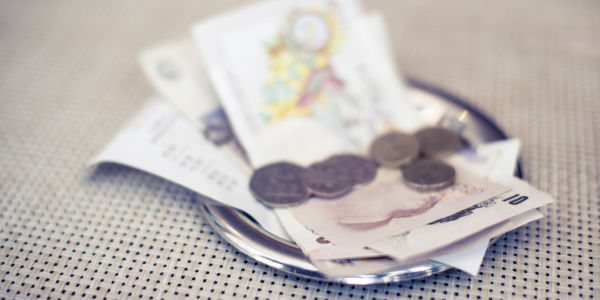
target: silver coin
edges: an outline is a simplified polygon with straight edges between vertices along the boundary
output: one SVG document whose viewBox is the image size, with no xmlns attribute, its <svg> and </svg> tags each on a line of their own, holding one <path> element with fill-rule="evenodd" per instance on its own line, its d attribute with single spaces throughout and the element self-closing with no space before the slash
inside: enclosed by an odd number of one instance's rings
<svg viewBox="0 0 600 300">
<path fill-rule="evenodd" d="M 356 155 L 350 154 L 345 154 L 343 155 L 338 155 L 334 156 L 329 159 L 345 169 L 353 177 L 354 185 L 366 184 L 374 180 L 377 173 L 378 166 L 374 161 L 368 158 Z"/>
<path fill-rule="evenodd" d="M 301 176 L 303 182 L 307 188 L 311 191 L 313 195 L 324 198 L 336 198 L 349 192 L 352 188 L 354 184 L 354 178 L 346 169 L 342 162 L 337 160 L 328 160 L 326 161 L 314 164 L 302 171 Z"/>
<path fill-rule="evenodd" d="M 419 130 L 414 136 L 419 140 L 420 150 L 424 156 L 432 158 L 440 158 L 454 154 L 461 144 L 460 138 L 457 134 L 447 129 L 439 127 L 432 127 Z"/>
<path fill-rule="evenodd" d="M 406 185 L 411 188 L 420 192 L 431 192 L 444 189 L 450 186 L 455 182 L 456 174 L 455 169 L 451 166 L 440 161 L 427 159 L 421 159 L 402 168 L 403 179 Z"/>
<path fill-rule="evenodd" d="M 393 132 L 380 136 L 371 144 L 369 152 L 371 157 L 382 166 L 393 168 L 399 167 L 410 162 L 418 156 L 419 152 L 419 142 L 416 137 L 398 132 Z"/>
<path fill-rule="evenodd" d="M 303 183 L 300 175 L 304 168 L 290 163 L 282 162 L 271 164 L 258 169 L 254 172 L 250 181 L 250 189 L 252 193 L 256 198 L 267 206 L 276 207 L 285 207 L 297 205 L 309 198 L 310 193 Z"/>
</svg>

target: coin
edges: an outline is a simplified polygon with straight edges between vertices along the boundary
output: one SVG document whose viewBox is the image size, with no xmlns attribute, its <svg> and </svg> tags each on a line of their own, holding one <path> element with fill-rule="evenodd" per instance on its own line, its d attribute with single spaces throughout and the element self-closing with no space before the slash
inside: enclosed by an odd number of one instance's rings
<svg viewBox="0 0 600 300">
<path fill-rule="evenodd" d="M 381 165 L 387 167 L 396 168 L 409 162 L 416 158 L 419 152 L 419 141 L 413 136 L 397 132 L 392 132 L 378 137 L 372 144 L 369 151 L 372 158 Z"/>
<path fill-rule="evenodd" d="M 285 207 L 297 205 L 309 198 L 310 192 L 304 185 L 300 176 L 304 168 L 290 163 L 282 162 L 268 165 L 257 169 L 253 174 L 249 184 L 251 192 L 256 198 L 267 206 L 278 207 Z"/>
<path fill-rule="evenodd" d="M 340 166 L 345 168 L 348 173 L 353 177 L 353 185 L 365 184 L 371 182 L 375 177 L 377 173 L 378 168 L 376 163 L 372 160 L 368 158 L 356 155 L 348 154 L 342 155 L 337 155 L 330 158 L 329 160 L 333 161 Z"/>
<path fill-rule="evenodd" d="M 427 157 L 438 158 L 453 154 L 459 147 L 461 142 L 458 135 L 450 130 L 439 127 L 431 127 L 420 130 L 414 135 L 419 141 L 422 154 Z"/>
<path fill-rule="evenodd" d="M 316 196 L 326 198 L 335 198 L 347 193 L 352 189 L 354 182 L 354 178 L 340 162 L 342 161 L 328 160 L 326 161 L 314 164 L 305 169 L 301 174 L 302 180 L 307 188 Z"/>
<path fill-rule="evenodd" d="M 402 168 L 403 177 L 405 184 L 411 188 L 420 192 L 431 192 L 440 190 L 451 186 L 454 182 L 456 173 L 453 167 L 440 161 L 427 159 L 421 159 Z"/>
</svg>

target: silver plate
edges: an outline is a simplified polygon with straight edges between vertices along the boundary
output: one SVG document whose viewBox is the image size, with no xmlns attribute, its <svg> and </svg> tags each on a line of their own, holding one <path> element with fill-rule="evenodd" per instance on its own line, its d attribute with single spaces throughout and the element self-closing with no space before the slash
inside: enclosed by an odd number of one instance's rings
<svg viewBox="0 0 600 300">
<path fill-rule="evenodd" d="M 294 242 L 282 239 L 264 230 L 249 216 L 242 212 L 211 200 L 205 200 L 202 204 L 202 210 L 207 220 L 222 237 L 242 252 L 254 259 L 271 267 L 303 277 L 332 282 L 361 285 L 396 282 L 428 276 L 452 268 L 446 265 L 429 260 L 416 262 L 412 264 L 404 266 L 400 269 L 382 273 L 370 274 L 348 277 L 329 277 L 319 272 Z M 487 117 L 460 99 L 450 94 L 415 81 L 409 81 L 411 99 L 416 102 L 428 122 L 432 125 L 436 124 L 453 129 L 469 144 L 474 147 L 482 143 L 506 138 L 505 134 Z"/>
</svg>

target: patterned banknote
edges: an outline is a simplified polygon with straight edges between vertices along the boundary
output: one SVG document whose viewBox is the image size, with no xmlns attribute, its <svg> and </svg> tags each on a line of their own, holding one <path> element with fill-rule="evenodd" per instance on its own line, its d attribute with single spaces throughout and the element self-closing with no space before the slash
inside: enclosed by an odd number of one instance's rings
<svg viewBox="0 0 600 300">
<path fill-rule="evenodd" d="M 356 247 L 346 247 L 335 245 L 320 235 L 307 228 L 294 217 L 288 209 L 276 209 L 277 214 L 282 223 L 290 235 L 294 240 L 305 252 L 309 257 L 317 257 L 325 259 L 362 258 L 381 256 L 380 252 L 367 249 L 362 246 Z M 514 163 L 517 158 L 516 153 L 512 152 L 513 144 L 519 144 L 519 140 L 508 140 L 489 143 L 481 145 L 475 150 L 465 149 L 461 149 L 457 154 L 452 156 L 450 160 L 461 163 L 472 172 L 480 174 L 484 177 L 500 164 L 511 165 L 505 160 L 510 160 Z M 395 172 L 388 170 L 387 174 L 392 178 L 396 176 Z M 506 158 L 500 162 L 499 157 Z M 379 173 L 380 177 L 385 174 Z M 513 172 L 511 169 L 506 172 Z"/>
<path fill-rule="evenodd" d="M 382 272 L 391 269 L 398 269 L 414 263 L 423 263 L 429 260 L 437 261 L 462 270 L 474 276 L 478 273 L 479 267 L 490 239 L 521 226 L 534 220 L 539 219 L 542 215 L 534 209 L 522 214 L 486 228 L 468 237 L 436 250 L 422 253 L 417 256 L 408 257 L 404 259 L 397 258 L 390 254 L 377 251 L 367 247 L 348 247 L 336 246 L 329 241 L 307 229 L 289 213 L 288 209 L 276 209 L 277 214 L 287 232 L 302 249 L 319 271 L 330 276 L 349 276 Z"/>
<path fill-rule="evenodd" d="M 294 216 L 285 208 L 279 208 L 275 210 L 285 229 L 288 233 L 300 247 L 309 258 L 313 264 L 320 272 L 332 277 L 341 276 L 352 276 L 366 274 L 380 273 L 387 270 L 398 269 L 414 262 L 407 262 L 396 260 L 376 251 L 365 249 L 362 247 L 345 247 L 335 246 L 330 242 L 309 230 L 296 220 Z M 332 250 L 337 252 L 338 257 L 317 258 L 315 257 L 319 250 Z"/>
<path fill-rule="evenodd" d="M 506 140 L 488 143 L 480 145 L 476 150 L 465 149 L 461 149 L 457 154 L 448 159 L 460 163 L 465 167 L 468 167 L 471 172 L 479 174 L 484 178 L 490 173 L 499 170 L 511 175 L 514 171 L 511 166 L 517 161 L 517 154 L 514 148 L 518 149 L 520 142 L 516 139 Z M 374 257 L 379 255 L 383 252 L 373 250 L 372 248 L 335 246 L 329 241 L 309 230 L 307 231 L 303 225 L 296 229 L 291 222 L 287 222 L 282 216 L 282 214 L 278 209 L 277 213 L 286 229 L 296 242 L 304 247 L 303 249 L 307 249 L 307 254 L 314 258 L 321 259 L 336 259 L 353 258 Z M 445 253 L 450 253 L 462 251 L 472 246 L 473 238 L 471 238 L 469 243 L 462 241 L 456 242 L 456 245 L 447 247 Z M 486 235 L 480 232 L 477 241 L 482 241 L 495 236 L 493 235 Z M 539 213 L 533 211 L 525 216 L 530 216 L 529 221 L 534 220 Z M 522 225 L 523 217 L 514 222 Z M 491 234 L 497 234 L 497 228 L 495 232 L 487 231 Z M 532 218 L 531 214 L 536 214 Z M 291 214 L 286 210 L 287 214 Z M 500 169 L 503 166 L 504 170 Z"/>
<path fill-rule="evenodd" d="M 375 135 L 391 130 L 413 131 L 424 125 L 411 101 L 407 101 L 406 92 L 384 49 L 380 49 L 376 35 L 369 34 L 369 25 L 362 21 L 366 16 L 356 0 L 311 1 L 279 0 L 259 4 L 205 21 L 195 26 L 193 34 L 208 70 L 208 74 L 240 140 L 253 166 L 258 167 L 272 162 L 284 160 L 306 165 L 335 153 L 364 151 Z"/>
<path fill-rule="evenodd" d="M 455 165 L 457 172 L 457 180 L 452 186 L 438 192 L 420 193 L 407 187 L 400 178 L 400 172 L 396 170 L 381 169 L 373 184 L 355 190 L 348 194 L 336 199 L 311 198 L 303 204 L 288 209 L 299 221 L 335 244 L 342 246 L 362 246 L 377 242 L 382 240 L 419 227 L 470 207 L 507 191 L 509 187 L 471 175 L 466 170 Z"/>
<path fill-rule="evenodd" d="M 494 172 L 488 178 L 503 185 L 511 187 L 510 191 L 491 198 L 478 204 L 428 224 L 380 241 L 376 243 L 369 244 L 369 248 L 387 253 L 396 258 L 405 259 L 435 250 L 465 238 L 485 228 L 552 202 L 554 201 L 551 196 L 534 188 L 526 182 L 517 178 L 502 173 Z M 538 212 L 536 219 L 542 217 Z"/>
<path fill-rule="evenodd" d="M 443 233 L 450 238 L 435 240 L 428 239 L 429 244 L 417 250 L 411 250 L 415 240 L 421 235 L 413 235 L 414 232 L 419 232 L 420 228 L 403 237 L 409 237 L 408 243 L 401 238 L 393 243 L 388 242 L 385 248 L 378 248 L 378 244 L 349 247 L 338 246 L 316 233 L 306 228 L 303 224 L 296 220 L 287 209 L 277 209 L 276 212 L 287 232 L 319 268 L 321 272 L 335 276 L 358 274 L 363 274 L 374 269 L 381 271 L 387 269 L 380 256 L 384 255 L 394 259 L 388 263 L 394 266 L 398 266 L 415 260 L 431 259 L 460 269 L 471 274 L 477 274 L 488 241 L 492 238 L 519 227 L 543 216 L 536 210 L 532 209 L 486 228 L 477 227 L 479 231 L 464 238 L 462 234 L 454 235 L 452 231 Z M 508 175 L 513 173 L 519 146 L 519 140 L 514 139 L 483 144 L 479 146 L 475 154 L 463 151 L 451 159 L 472 165 L 470 170 L 476 172 L 475 168 L 485 177 L 491 172 L 501 171 Z M 461 213 L 465 221 L 469 221 L 469 214 Z M 401 251 L 411 251 L 416 255 L 406 255 Z M 497 154 L 491 150 L 498 150 Z M 450 231 L 457 230 L 453 227 Z M 449 239 L 454 242 L 448 243 Z"/>
</svg>

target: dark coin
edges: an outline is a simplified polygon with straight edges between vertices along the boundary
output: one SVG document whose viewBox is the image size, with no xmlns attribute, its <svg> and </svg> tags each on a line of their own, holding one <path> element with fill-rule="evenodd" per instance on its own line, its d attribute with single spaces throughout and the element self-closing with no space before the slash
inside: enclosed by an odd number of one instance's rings
<svg viewBox="0 0 600 300">
<path fill-rule="evenodd" d="M 450 130 L 439 127 L 431 127 L 418 131 L 414 136 L 419 140 L 421 152 L 427 157 L 441 158 L 455 153 L 461 143 L 459 136 Z"/>
<path fill-rule="evenodd" d="M 406 185 L 420 192 L 431 192 L 441 190 L 450 186 L 454 183 L 456 174 L 455 170 L 452 166 L 436 160 L 423 159 L 415 162 L 402 168 L 403 179 Z"/>
<path fill-rule="evenodd" d="M 256 198 L 268 206 L 277 207 L 285 207 L 297 205 L 309 198 L 310 194 L 309 190 L 303 184 L 300 174 L 304 170 L 302 167 L 288 163 L 283 162 L 268 165 L 258 169 L 254 172 L 250 181 L 250 190 Z"/>
<path fill-rule="evenodd" d="M 332 157 L 327 161 L 332 161 L 338 165 L 344 168 L 353 178 L 354 185 L 365 184 L 371 182 L 376 176 L 378 167 L 376 163 L 372 160 L 368 158 L 360 156 L 349 154 L 343 155 L 337 155 Z"/>
<path fill-rule="evenodd" d="M 392 132 L 378 137 L 372 144 L 370 148 L 370 155 L 374 160 L 383 166 L 387 167 L 396 168 L 410 162 L 417 157 L 419 150 L 419 141 L 413 136 L 397 132 Z"/>
<path fill-rule="evenodd" d="M 302 180 L 307 188 L 316 196 L 326 198 L 335 198 L 347 193 L 352 189 L 354 182 L 354 178 L 339 161 L 334 161 L 329 160 L 318 163 L 312 165 L 303 171 L 301 175 Z"/>
</svg>

